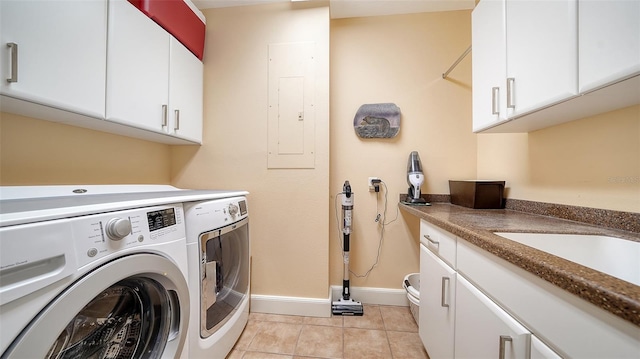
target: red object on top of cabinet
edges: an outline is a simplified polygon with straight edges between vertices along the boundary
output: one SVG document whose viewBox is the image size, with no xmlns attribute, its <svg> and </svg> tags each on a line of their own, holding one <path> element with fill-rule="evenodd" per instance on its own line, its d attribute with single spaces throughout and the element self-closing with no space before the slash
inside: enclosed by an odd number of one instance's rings
<svg viewBox="0 0 640 359">
<path fill-rule="evenodd" d="M 171 34 L 194 54 L 198 58 L 202 61 L 204 52 L 205 29 L 206 27 L 202 21 L 183 0 L 127 0 Z"/>
</svg>

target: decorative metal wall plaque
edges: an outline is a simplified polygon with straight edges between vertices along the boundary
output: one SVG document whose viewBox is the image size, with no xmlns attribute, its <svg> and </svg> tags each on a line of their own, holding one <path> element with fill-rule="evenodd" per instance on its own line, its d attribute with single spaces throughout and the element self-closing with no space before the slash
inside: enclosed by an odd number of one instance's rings
<svg viewBox="0 0 640 359">
<path fill-rule="evenodd" d="M 354 128 L 357 135 L 362 138 L 390 138 L 394 137 L 399 133 L 401 109 L 396 105 L 392 103 L 382 103 L 380 104 L 365 104 L 359 107 L 354 119 Z"/>
</svg>

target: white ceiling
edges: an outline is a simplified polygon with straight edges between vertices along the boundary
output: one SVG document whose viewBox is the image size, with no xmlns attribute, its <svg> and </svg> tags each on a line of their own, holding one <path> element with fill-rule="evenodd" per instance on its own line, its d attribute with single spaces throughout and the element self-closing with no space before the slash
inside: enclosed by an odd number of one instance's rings
<svg viewBox="0 0 640 359">
<path fill-rule="evenodd" d="M 330 8 L 331 18 L 341 18 L 375 16 L 414 13 L 427 12 L 448 11 L 474 9 L 475 4 L 475 0 L 329 0 Z M 292 0 L 192 0 L 196 6 L 201 9 L 253 5 L 280 2 L 288 2 Z"/>
</svg>

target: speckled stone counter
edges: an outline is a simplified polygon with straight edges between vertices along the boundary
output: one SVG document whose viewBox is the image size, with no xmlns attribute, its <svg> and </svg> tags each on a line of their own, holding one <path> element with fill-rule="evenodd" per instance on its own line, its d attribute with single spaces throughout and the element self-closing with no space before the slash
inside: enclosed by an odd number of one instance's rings
<svg viewBox="0 0 640 359">
<path fill-rule="evenodd" d="M 553 255 L 496 235 L 492 232 L 525 232 L 548 233 L 591 234 L 612 236 L 640 242 L 640 234 L 628 231 L 606 228 L 578 222 L 506 209 L 482 210 L 466 208 L 446 203 L 434 203 L 430 206 L 414 206 L 401 203 L 400 208 L 404 211 L 427 221 L 543 279 L 607 311 L 640 327 L 640 287 L 633 284 Z"/>
</svg>

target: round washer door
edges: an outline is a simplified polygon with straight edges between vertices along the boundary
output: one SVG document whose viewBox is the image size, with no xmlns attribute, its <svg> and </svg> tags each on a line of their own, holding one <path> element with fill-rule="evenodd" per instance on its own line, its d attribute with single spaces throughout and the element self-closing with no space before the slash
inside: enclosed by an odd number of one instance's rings
<svg viewBox="0 0 640 359">
<path fill-rule="evenodd" d="M 159 255 L 149 254 L 136 254 L 117 259 L 95 269 L 81 278 L 57 297 L 30 323 L 3 356 L 19 358 L 160 358 L 178 358 L 185 344 L 189 313 L 189 295 L 185 278 L 177 266 L 170 260 Z"/>
</svg>

